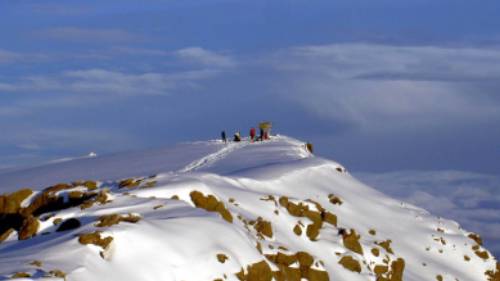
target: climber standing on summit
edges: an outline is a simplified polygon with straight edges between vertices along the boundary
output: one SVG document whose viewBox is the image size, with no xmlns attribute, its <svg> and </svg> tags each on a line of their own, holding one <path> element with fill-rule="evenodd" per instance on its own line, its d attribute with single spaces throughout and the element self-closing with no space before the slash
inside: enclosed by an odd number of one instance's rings
<svg viewBox="0 0 500 281">
<path fill-rule="evenodd" d="M 241 140 L 241 136 L 239 131 L 234 134 L 234 137 L 233 141 L 236 142 L 240 142 Z"/>
<path fill-rule="evenodd" d="M 226 132 L 223 130 L 221 133 L 221 138 L 224 143 L 227 143 Z"/>
<path fill-rule="evenodd" d="M 256 131 L 254 127 L 253 126 L 250 130 L 250 141 L 253 142 L 254 142 L 255 137 L 256 135 Z"/>
</svg>

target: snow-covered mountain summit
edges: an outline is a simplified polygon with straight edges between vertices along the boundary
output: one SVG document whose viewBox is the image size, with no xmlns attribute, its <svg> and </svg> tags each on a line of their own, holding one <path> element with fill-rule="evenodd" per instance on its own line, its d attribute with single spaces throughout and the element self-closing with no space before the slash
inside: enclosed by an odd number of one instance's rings
<svg viewBox="0 0 500 281">
<path fill-rule="evenodd" d="M 500 280 L 500 268 L 491 253 L 482 247 L 479 235 L 465 231 L 455 222 L 435 217 L 424 210 L 390 198 L 356 180 L 338 163 L 312 155 L 306 150 L 304 142 L 278 135 L 267 142 L 222 144 L 219 140 L 181 144 L 169 149 L 78 159 L 22 170 L 3 172 L 0 176 L 0 192 L 7 192 L 0 199 L 0 280 L 14 278 L 21 280 L 230 280 L 415 280 Z"/>
</svg>

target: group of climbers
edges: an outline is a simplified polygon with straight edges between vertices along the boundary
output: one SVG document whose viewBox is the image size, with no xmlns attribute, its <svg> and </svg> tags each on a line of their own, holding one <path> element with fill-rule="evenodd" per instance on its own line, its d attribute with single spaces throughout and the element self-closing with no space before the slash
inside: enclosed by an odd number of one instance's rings
<svg viewBox="0 0 500 281">
<path fill-rule="evenodd" d="M 260 134 L 258 137 L 256 134 L 256 130 L 253 126 L 250 130 L 249 135 L 249 140 L 250 142 L 259 141 L 269 140 L 270 138 L 270 132 L 271 126 L 272 128 L 271 122 L 261 122 L 259 125 Z M 234 135 L 233 140 L 234 142 L 238 142 L 242 141 L 241 133 L 238 130 Z M 225 131 L 222 131 L 221 134 L 222 141 L 227 144 L 227 136 Z"/>
<path fill-rule="evenodd" d="M 249 134 L 249 141 L 253 143 L 255 141 L 262 141 L 269 140 L 270 138 L 270 132 L 272 127 L 272 123 L 270 122 L 261 122 L 259 125 L 259 136 L 256 136 L 256 131 L 255 127 L 251 127 Z M 233 140 L 233 142 L 241 142 L 242 138 L 241 134 L 238 130 L 234 135 Z M 309 142 L 305 144 L 305 148 L 308 152 L 313 153 L 313 145 Z M 224 143 L 228 142 L 227 136 L 225 131 L 223 130 L 221 133 L 221 138 Z"/>
</svg>

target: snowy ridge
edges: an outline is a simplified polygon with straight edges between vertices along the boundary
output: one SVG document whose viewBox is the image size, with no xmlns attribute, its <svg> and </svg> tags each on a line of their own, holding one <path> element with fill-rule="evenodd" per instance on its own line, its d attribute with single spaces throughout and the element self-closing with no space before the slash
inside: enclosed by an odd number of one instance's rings
<svg viewBox="0 0 500 281">
<path fill-rule="evenodd" d="M 89 174 L 81 167 L 89 167 L 87 162 L 66 162 L 57 167 L 75 176 L 78 168 L 81 174 L 64 184 L 41 190 L 44 186 L 32 186 L 37 192 L 20 192 L 5 198 L 20 205 L 6 207 L 0 199 L 0 210 L 23 215 L 21 226 L 13 224 L 0 246 L 0 280 L 14 276 L 28 280 L 347 280 L 412 280 L 500 280 L 500 268 L 491 253 L 482 247 L 480 237 L 464 230 L 455 222 L 435 217 L 424 210 L 390 198 L 356 180 L 338 163 L 311 155 L 300 141 L 279 135 L 268 142 L 228 144 L 213 141 L 177 147 L 162 155 L 161 160 L 152 152 L 137 154 L 127 159 L 148 164 L 148 169 L 140 169 L 131 164 L 123 165 L 124 156 L 98 160 L 101 156 L 92 159 L 95 170 L 112 172 L 113 162 L 127 177 L 106 179 L 99 174 L 99 181 L 83 177 Z M 44 175 L 48 167 L 28 171 L 45 182 Z M 8 179 L 12 180 L 14 175 L 1 175 Z M 149 173 L 137 175 L 141 170 Z"/>
</svg>

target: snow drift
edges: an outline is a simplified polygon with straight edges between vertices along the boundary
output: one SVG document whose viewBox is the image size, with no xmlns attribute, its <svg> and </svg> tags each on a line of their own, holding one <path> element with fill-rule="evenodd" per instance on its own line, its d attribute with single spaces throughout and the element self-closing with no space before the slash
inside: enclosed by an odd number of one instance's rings
<svg viewBox="0 0 500 281">
<path fill-rule="evenodd" d="M 266 142 L 251 143 L 247 142 L 224 144 L 217 141 L 199 142 L 179 145 L 169 149 L 79 159 L 0 174 L 0 190 L 7 193 L 0 197 L 0 279 L 39 280 L 333 280 L 413 280 L 500 280 L 500 267 L 489 251 L 483 248 L 480 236 L 462 229 L 456 222 L 436 217 L 417 207 L 389 198 L 355 179 L 338 163 L 310 155 L 302 142 L 283 136 L 277 136 Z"/>
</svg>

